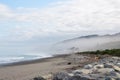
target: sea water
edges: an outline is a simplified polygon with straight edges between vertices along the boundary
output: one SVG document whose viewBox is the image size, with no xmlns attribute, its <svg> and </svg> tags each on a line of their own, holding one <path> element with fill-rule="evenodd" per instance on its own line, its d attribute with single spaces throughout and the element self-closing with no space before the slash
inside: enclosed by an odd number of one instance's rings
<svg viewBox="0 0 120 80">
<path fill-rule="evenodd" d="M 49 55 L 44 54 L 46 53 L 36 53 L 32 54 L 25 54 L 17 55 L 19 54 L 15 55 L 0 55 L 0 65 L 5 64 L 17 62 L 23 61 L 34 60 L 48 57 L 52 57 Z"/>
</svg>

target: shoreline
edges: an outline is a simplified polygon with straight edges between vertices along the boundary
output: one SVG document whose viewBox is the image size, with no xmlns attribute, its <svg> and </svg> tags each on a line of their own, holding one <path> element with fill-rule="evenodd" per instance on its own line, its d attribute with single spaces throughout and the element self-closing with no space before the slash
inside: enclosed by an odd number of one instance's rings
<svg viewBox="0 0 120 80">
<path fill-rule="evenodd" d="M 66 69 L 69 69 L 73 67 L 73 66 L 77 66 L 74 64 L 68 65 L 69 61 L 68 62 L 67 58 L 72 55 L 70 54 L 64 54 L 60 55 L 54 55 L 51 57 L 44 58 L 40 59 L 25 61 L 22 61 L 8 64 L 0 66 L 0 80 L 30 80 L 35 77 L 38 76 L 50 75 L 51 73 L 55 73 L 61 71 L 66 71 Z"/>
<path fill-rule="evenodd" d="M 56 58 L 65 57 L 69 56 L 71 54 L 61 54 L 59 55 L 54 55 L 50 57 L 46 57 L 32 60 L 28 60 L 15 62 L 2 64 L 1 63 L 0 68 L 5 67 L 11 67 L 9 66 L 13 67 L 11 66 L 17 66 L 24 65 L 33 64 L 45 62 L 49 60 L 50 59 Z"/>
<path fill-rule="evenodd" d="M 58 72 L 70 72 L 74 70 L 76 70 L 80 68 L 83 68 L 85 65 L 98 61 L 95 57 L 97 56 L 93 54 L 78 54 L 74 53 L 72 54 L 66 54 L 58 55 L 54 55 L 51 57 L 39 59 L 26 61 L 18 62 L 5 65 L 1 66 L 0 69 L 0 80 L 31 80 L 35 77 L 42 76 L 48 80 L 52 80 L 50 79 L 53 74 L 54 74 Z"/>
<path fill-rule="evenodd" d="M 3 65 L 5 66 L 0 67 L 0 79 L 3 80 L 30 80 L 34 78 L 35 77 L 40 76 L 44 76 L 46 78 L 50 77 L 50 75 L 55 73 L 63 71 L 65 72 L 69 72 L 76 69 L 81 67 L 84 66 L 84 65 L 95 61 L 94 57 L 92 60 L 91 56 L 84 55 L 78 54 L 63 54 L 61 55 L 55 55 L 52 57 L 41 59 L 26 61 L 25 61 L 14 63 L 7 65 Z"/>
</svg>

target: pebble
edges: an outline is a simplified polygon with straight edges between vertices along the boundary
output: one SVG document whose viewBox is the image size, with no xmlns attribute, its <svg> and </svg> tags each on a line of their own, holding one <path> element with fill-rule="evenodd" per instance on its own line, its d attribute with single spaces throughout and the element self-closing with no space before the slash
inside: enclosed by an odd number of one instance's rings
<svg viewBox="0 0 120 80">
<path fill-rule="evenodd" d="M 114 65 L 113 68 L 118 72 L 120 72 L 120 68 L 119 67 Z"/>
<path fill-rule="evenodd" d="M 44 78 L 40 76 L 41 77 L 36 77 L 32 80 L 47 80 L 45 79 Z"/>
<path fill-rule="evenodd" d="M 90 69 L 94 67 L 90 64 L 84 66 L 85 69 Z"/>
<path fill-rule="evenodd" d="M 53 79 L 51 80 L 120 80 L 120 57 L 114 57 L 110 58 L 106 58 L 102 59 L 97 62 L 92 63 L 84 66 L 83 68 L 75 70 L 70 73 L 68 73 L 60 72 L 53 75 Z M 36 78 L 33 80 L 43 80 L 45 79 Z"/>
<path fill-rule="evenodd" d="M 118 64 L 116 65 L 120 67 L 120 63 L 116 63 Z"/>
<path fill-rule="evenodd" d="M 104 65 L 102 64 L 97 64 L 99 65 L 95 65 L 94 68 L 99 69 L 100 68 L 104 68 Z"/>
<path fill-rule="evenodd" d="M 111 68 L 100 68 L 102 69 L 98 69 L 97 72 L 99 73 L 103 73 L 103 74 L 112 72 L 113 71 L 115 70 Z"/>
<path fill-rule="evenodd" d="M 53 80 L 69 80 L 70 78 L 70 77 L 67 73 L 61 72 L 58 73 L 53 75 Z"/>
<path fill-rule="evenodd" d="M 104 66 L 106 68 L 113 68 L 113 64 L 109 63 L 105 63 Z"/>
<path fill-rule="evenodd" d="M 108 77 L 106 77 L 105 80 L 115 80 L 115 79 Z"/>
</svg>

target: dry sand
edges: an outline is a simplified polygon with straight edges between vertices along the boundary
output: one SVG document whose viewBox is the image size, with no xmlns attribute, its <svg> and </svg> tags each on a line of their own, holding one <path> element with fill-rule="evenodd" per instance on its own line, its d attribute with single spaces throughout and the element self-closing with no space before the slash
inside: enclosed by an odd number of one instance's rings
<svg viewBox="0 0 120 80">
<path fill-rule="evenodd" d="M 84 60 L 81 61 L 75 62 L 71 59 L 76 59 L 75 58 L 76 56 L 78 57 L 78 55 L 77 55 L 72 58 L 73 56 L 74 55 L 61 55 L 63 56 L 58 56 L 51 58 L 37 60 L 33 61 L 23 62 L 16 63 L 8 66 L 4 66 L 0 68 L 0 80 L 30 80 L 35 77 L 40 76 L 49 77 L 50 74 L 55 73 L 61 71 L 67 71 L 71 69 L 74 69 L 83 65 L 82 63 L 86 63 L 88 62 L 95 61 L 93 60 L 89 61 L 91 60 L 88 58 Z M 79 62 L 79 64 L 77 63 Z M 71 64 L 68 64 L 69 63 Z"/>
</svg>

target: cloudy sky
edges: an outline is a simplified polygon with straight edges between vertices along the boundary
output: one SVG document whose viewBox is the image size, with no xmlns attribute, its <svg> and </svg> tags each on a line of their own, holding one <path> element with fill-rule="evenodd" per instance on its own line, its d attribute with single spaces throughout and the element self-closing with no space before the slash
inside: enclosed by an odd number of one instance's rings
<svg viewBox="0 0 120 80">
<path fill-rule="evenodd" d="M 40 43 L 43 41 L 49 42 L 53 40 L 60 41 L 58 40 L 63 40 L 68 38 L 73 37 L 90 34 L 102 34 L 115 33 L 120 32 L 120 0 L 0 0 L 0 38 L 1 44 L 0 48 L 2 49 L 3 47 L 5 48 L 12 45 L 12 46 L 16 46 L 16 44 L 19 44 L 19 46 L 24 46 L 29 44 L 30 43 L 33 45 Z"/>
</svg>

